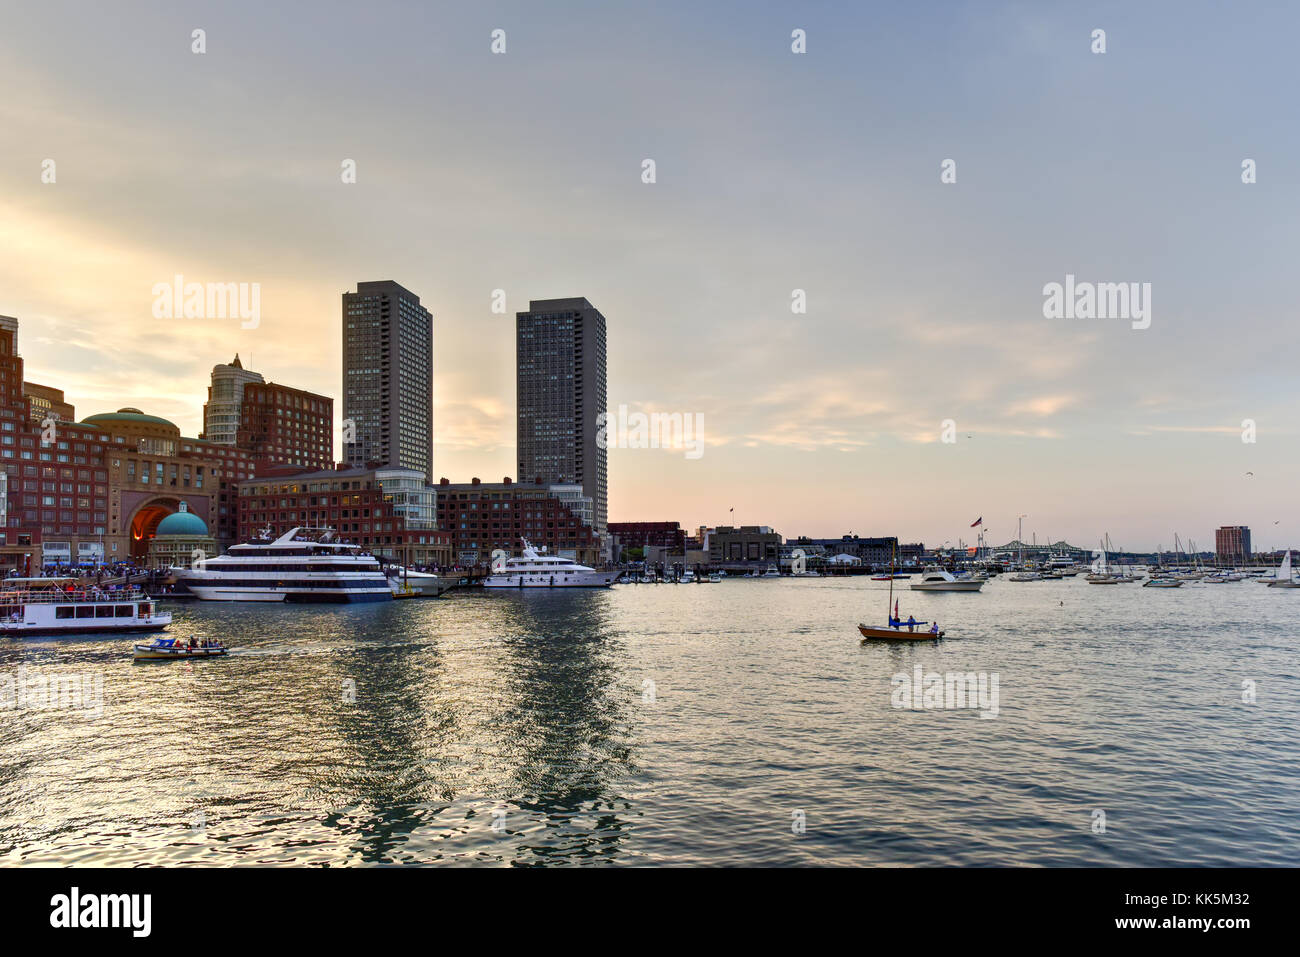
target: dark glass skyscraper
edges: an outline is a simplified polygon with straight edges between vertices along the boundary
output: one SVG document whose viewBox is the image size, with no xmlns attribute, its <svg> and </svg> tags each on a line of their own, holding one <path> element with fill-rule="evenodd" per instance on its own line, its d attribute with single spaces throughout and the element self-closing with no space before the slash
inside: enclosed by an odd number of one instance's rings
<svg viewBox="0 0 1300 957">
<path fill-rule="evenodd" d="M 607 527 L 607 450 L 597 446 L 597 415 L 607 411 L 606 322 L 602 314 L 584 298 L 532 300 L 528 312 L 517 312 L 517 437 L 518 481 L 582 484 L 584 494 L 593 498 L 594 528 L 603 540 Z"/>
<path fill-rule="evenodd" d="M 359 282 L 355 293 L 345 291 L 342 300 L 344 459 L 350 465 L 363 468 L 371 464 L 410 468 L 432 475 L 432 379 L 433 317 L 420 303 L 420 298 L 394 281 Z"/>
</svg>

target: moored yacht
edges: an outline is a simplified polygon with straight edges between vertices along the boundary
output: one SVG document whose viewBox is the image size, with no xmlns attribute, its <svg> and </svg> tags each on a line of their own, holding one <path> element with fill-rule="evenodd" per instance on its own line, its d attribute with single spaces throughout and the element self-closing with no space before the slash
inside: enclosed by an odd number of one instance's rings
<svg viewBox="0 0 1300 957">
<path fill-rule="evenodd" d="M 482 582 L 486 588 L 565 587 L 608 587 L 613 584 L 616 573 L 612 571 L 599 571 L 569 559 L 540 553 L 524 538 L 521 558 L 500 558 L 493 564 L 492 573 Z"/>
<path fill-rule="evenodd" d="M 360 602 L 393 600 L 393 593 L 376 557 L 363 551 L 359 546 L 338 541 L 332 529 L 294 527 L 276 539 L 268 528 L 258 539 L 232 547 L 223 555 L 197 562 L 193 568 L 174 568 L 175 577 L 200 599 L 229 601 Z"/>
<path fill-rule="evenodd" d="M 969 577 L 958 577 L 938 566 L 928 566 L 924 571 L 919 581 L 910 582 L 910 590 L 931 591 L 979 592 L 986 579 Z"/>
</svg>

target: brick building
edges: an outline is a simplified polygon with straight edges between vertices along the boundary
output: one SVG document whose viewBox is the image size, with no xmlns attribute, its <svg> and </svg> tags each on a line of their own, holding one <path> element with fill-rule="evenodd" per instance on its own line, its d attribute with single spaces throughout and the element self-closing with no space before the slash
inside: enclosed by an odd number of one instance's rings
<svg viewBox="0 0 1300 957">
<path fill-rule="evenodd" d="M 608 527 L 610 534 L 616 537 L 621 548 L 654 546 L 663 547 L 674 553 L 682 553 L 685 547 L 686 535 L 679 522 L 661 521 L 659 522 L 626 522 L 610 523 Z"/>
<path fill-rule="evenodd" d="M 580 517 L 584 511 L 592 515 L 589 495 L 581 507 L 564 499 L 570 486 L 541 483 L 514 483 L 507 477 L 500 483 L 483 483 L 476 477 L 469 483 L 452 484 L 444 477 L 437 487 L 438 527 L 451 535 L 456 563 L 466 566 L 489 563 L 493 550 L 500 549 L 515 557 L 522 552 L 521 538 L 552 553 L 594 566 L 602 564 L 599 538 L 594 529 Z"/>
<path fill-rule="evenodd" d="M 328 397 L 274 383 L 248 383 L 243 386 L 240 419 L 235 442 L 236 446 L 266 460 L 316 470 L 329 470 L 333 465 L 333 400 Z"/>
</svg>

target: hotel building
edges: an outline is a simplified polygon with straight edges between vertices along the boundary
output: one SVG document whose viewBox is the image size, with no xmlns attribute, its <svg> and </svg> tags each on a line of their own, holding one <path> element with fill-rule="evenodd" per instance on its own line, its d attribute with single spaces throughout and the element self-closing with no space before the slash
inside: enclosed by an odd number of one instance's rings
<svg viewBox="0 0 1300 957">
<path fill-rule="evenodd" d="M 1246 526 L 1226 526 L 1216 529 L 1215 533 L 1216 553 L 1216 560 L 1222 563 L 1232 563 L 1248 561 L 1252 553 L 1250 528 Z"/>
<path fill-rule="evenodd" d="M 433 318 L 417 296 L 394 281 L 358 282 L 357 291 L 342 293 L 342 308 L 344 461 L 357 468 L 379 465 L 408 468 L 432 475 L 432 398 Z"/>
<path fill-rule="evenodd" d="M 603 542 L 607 532 L 607 450 L 597 443 L 597 416 L 607 411 L 606 322 L 602 314 L 584 297 L 530 301 L 530 310 L 516 314 L 517 378 L 517 450 L 519 480 L 547 484 L 578 484 L 593 502 L 594 530 Z"/>
</svg>

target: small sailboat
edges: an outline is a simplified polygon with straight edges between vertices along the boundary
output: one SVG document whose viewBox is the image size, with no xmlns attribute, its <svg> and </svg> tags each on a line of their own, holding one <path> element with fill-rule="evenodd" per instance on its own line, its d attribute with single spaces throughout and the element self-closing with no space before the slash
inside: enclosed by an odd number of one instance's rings
<svg viewBox="0 0 1300 957">
<path fill-rule="evenodd" d="M 935 640 L 943 638 L 944 634 L 935 623 L 930 630 L 915 631 L 915 627 L 930 624 L 929 622 L 919 622 L 912 619 L 905 623 L 900 620 L 897 600 L 892 599 L 893 581 L 891 576 L 889 594 L 887 601 L 887 621 L 889 627 L 881 628 L 859 623 L 858 628 L 861 635 L 861 643 L 865 644 L 871 640 L 892 641 L 916 641 Z M 912 630 L 902 631 L 904 623 Z M 892 613 L 889 609 L 892 600 Z M 891 571 L 893 564 L 891 555 Z"/>
<path fill-rule="evenodd" d="M 1291 555 L 1289 549 L 1285 554 L 1282 562 L 1277 570 L 1275 579 L 1267 581 L 1268 587 L 1279 588 L 1300 588 L 1300 582 L 1293 581 Z"/>
</svg>

